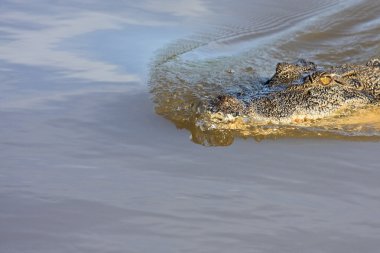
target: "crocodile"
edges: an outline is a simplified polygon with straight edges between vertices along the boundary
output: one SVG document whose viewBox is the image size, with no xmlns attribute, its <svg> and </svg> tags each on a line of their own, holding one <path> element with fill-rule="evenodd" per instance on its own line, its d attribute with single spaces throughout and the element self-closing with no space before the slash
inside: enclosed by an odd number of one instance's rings
<svg viewBox="0 0 380 253">
<path fill-rule="evenodd" d="M 284 62 L 277 64 L 275 74 L 270 78 L 263 82 L 260 89 L 253 92 L 248 91 L 236 93 L 228 93 L 220 94 L 210 101 L 206 107 L 209 113 L 222 115 L 230 118 L 240 116 L 259 121 L 268 121 L 274 123 L 294 123 L 340 115 L 345 115 L 357 109 L 380 102 L 380 58 L 374 58 L 363 64 L 346 64 L 335 66 L 319 66 L 313 62 L 302 59 L 292 63 Z"/>
</svg>

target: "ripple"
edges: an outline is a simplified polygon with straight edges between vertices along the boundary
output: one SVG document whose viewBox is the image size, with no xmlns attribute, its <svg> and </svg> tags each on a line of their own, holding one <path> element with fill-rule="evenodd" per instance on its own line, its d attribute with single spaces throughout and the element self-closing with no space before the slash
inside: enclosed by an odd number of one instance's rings
<svg viewBox="0 0 380 253">
<path fill-rule="evenodd" d="M 374 52 L 379 52 L 380 39 L 377 13 L 380 7 L 370 2 L 338 2 L 320 1 L 317 9 L 314 5 L 305 11 L 301 8 L 291 15 L 259 17 L 252 18 L 248 23 L 228 25 L 216 27 L 214 32 L 207 31 L 179 41 L 174 42 L 158 52 L 156 58 L 151 67 L 150 85 L 157 113 L 172 121 L 180 128 L 186 128 L 192 132 L 191 140 L 202 145 L 230 145 L 236 136 L 247 138 L 252 137 L 258 140 L 269 138 L 282 138 L 286 137 L 301 138 L 308 137 L 359 140 L 378 140 L 380 136 L 380 121 L 378 116 L 380 111 L 378 107 L 367 109 L 344 119 L 340 118 L 309 122 L 295 125 L 275 125 L 261 124 L 244 121 L 225 122 L 205 128 L 203 123 L 204 117 L 199 106 L 215 97 L 228 91 L 241 92 L 245 90 L 256 91 L 262 86 L 261 82 L 273 74 L 275 64 L 280 61 L 293 61 L 298 58 L 307 58 L 320 64 L 337 64 L 345 62 L 362 61 L 374 56 Z"/>
</svg>

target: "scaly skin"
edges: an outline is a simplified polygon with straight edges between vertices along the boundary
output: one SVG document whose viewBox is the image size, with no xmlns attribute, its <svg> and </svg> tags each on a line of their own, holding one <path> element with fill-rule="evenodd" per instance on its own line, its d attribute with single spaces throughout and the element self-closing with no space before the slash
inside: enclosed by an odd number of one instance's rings
<svg viewBox="0 0 380 253">
<path fill-rule="evenodd" d="M 301 60 L 293 64 L 289 63 L 281 63 L 277 64 L 276 73 L 263 86 L 263 91 L 252 94 L 225 94 L 221 95 L 212 101 L 207 109 L 212 113 L 216 113 L 229 114 L 233 116 L 244 116 L 255 120 L 270 121 L 276 123 L 281 123 L 296 122 L 311 119 L 318 119 L 331 116 L 345 114 L 353 110 L 372 104 L 380 102 L 380 59 L 373 59 L 364 65 L 360 65 L 346 64 L 339 66 L 320 67 L 313 63 Z"/>
</svg>

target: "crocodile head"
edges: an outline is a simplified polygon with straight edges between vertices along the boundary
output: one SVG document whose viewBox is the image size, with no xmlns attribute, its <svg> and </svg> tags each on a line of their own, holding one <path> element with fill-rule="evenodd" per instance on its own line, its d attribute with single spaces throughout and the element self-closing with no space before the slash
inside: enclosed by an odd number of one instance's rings
<svg viewBox="0 0 380 253">
<path fill-rule="evenodd" d="M 278 64 L 274 76 L 267 81 L 260 92 L 245 94 L 225 94 L 221 95 L 212 101 L 210 107 L 212 113 L 221 113 L 225 115 L 240 116 L 248 117 L 253 120 L 268 121 L 275 123 L 283 123 L 298 122 L 311 119 L 318 119 L 338 115 L 344 115 L 354 110 L 374 103 L 380 101 L 380 67 L 379 60 L 375 59 L 370 61 L 365 65 L 343 65 L 335 67 L 319 67 L 314 63 L 301 60 L 295 63 L 282 63 Z"/>
</svg>

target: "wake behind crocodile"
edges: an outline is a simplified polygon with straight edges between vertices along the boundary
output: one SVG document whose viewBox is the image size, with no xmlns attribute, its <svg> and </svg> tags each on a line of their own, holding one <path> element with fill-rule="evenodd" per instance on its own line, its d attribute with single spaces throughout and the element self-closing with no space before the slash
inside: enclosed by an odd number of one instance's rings
<svg viewBox="0 0 380 253">
<path fill-rule="evenodd" d="M 218 37 L 210 35 L 207 39 L 201 38 L 180 41 L 174 43 L 161 52 L 151 67 L 150 83 L 156 112 L 175 123 L 178 128 L 188 129 L 191 133 L 191 140 L 202 145 L 230 145 L 235 137 L 252 138 L 257 140 L 283 138 L 328 138 L 354 140 L 380 140 L 380 65 L 377 52 L 380 48 L 374 44 L 374 54 L 368 55 L 369 49 L 358 58 L 346 51 L 346 58 L 337 58 L 343 54 L 344 49 L 335 49 L 337 57 L 326 60 L 318 55 L 317 51 L 302 52 L 302 48 L 292 51 L 282 50 L 294 44 L 294 40 L 285 41 L 280 38 L 271 45 L 266 44 L 259 48 L 254 41 L 255 48 L 229 55 L 206 57 L 192 57 L 201 48 L 210 48 L 209 44 L 218 43 Z M 341 16 L 349 20 L 349 14 L 342 12 Z M 297 59 L 299 55 L 307 56 L 307 60 Z M 229 36 L 235 40 L 237 36 Z M 319 43 L 316 38 L 313 43 Z M 221 37 L 226 41 L 226 36 Z"/>
</svg>

